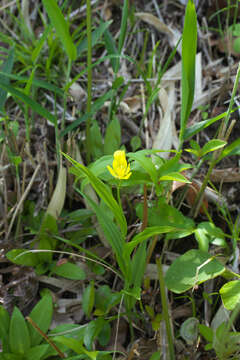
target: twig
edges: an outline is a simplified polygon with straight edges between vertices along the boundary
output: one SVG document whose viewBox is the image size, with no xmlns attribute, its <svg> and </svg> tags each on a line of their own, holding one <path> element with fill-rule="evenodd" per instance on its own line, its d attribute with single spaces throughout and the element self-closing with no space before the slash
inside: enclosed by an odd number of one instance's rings
<svg viewBox="0 0 240 360">
<path fill-rule="evenodd" d="M 26 319 L 34 328 L 47 342 L 52 348 L 54 348 L 61 358 L 66 358 L 65 356 L 55 344 L 50 340 L 46 334 L 42 332 L 42 331 L 38 326 L 30 317 L 26 317 Z"/>
<path fill-rule="evenodd" d="M 12 229 L 14 222 L 19 211 L 29 192 L 33 184 L 39 170 L 41 166 L 40 163 L 36 168 L 30 181 L 24 193 L 19 201 L 12 217 L 11 220 L 5 239 L 7 240 Z"/>
</svg>

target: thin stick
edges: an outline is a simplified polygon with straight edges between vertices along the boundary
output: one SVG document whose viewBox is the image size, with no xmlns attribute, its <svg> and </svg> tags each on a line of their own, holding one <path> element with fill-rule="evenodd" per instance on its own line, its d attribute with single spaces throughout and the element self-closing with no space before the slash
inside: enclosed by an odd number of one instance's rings
<svg viewBox="0 0 240 360">
<path fill-rule="evenodd" d="M 87 112 L 89 115 L 91 111 L 92 93 L 92 48 L 91 27 L 91 1 L 87 0 L 87 40 L 88 44 L 87 61 L 87 70 L 88 78 L 87 76 L 88 81 L 87 86 Z M 91 116 L 88 116 L 86 126 L 86 155 L 87 163 L 89 164 L 91 157 L 91 141 L 90 134 L 91 120 Z"/>
<path fill-rule="evenodd" d="M 33 184 L 39 170 L 41 166 L 40 163 L 36 168 L 30 181 L 24 193 L 19 201 L 12 217 L 11 220 L 5 239 L 7 240 L 12 229 L 14 222 L 19 211 L 29 192 Z"/>
<path fill-rule="evenodd" d="M 35 329 L 49 344 L 51 347 L 55 349 L 61 358 L 66 358 L 65 356 L 55 344 L 50 340 L 46 334 L 42 332 L 42 331 L 38 326 L 30 317 L 26 317 L 26 319 Z"/>
</svg>

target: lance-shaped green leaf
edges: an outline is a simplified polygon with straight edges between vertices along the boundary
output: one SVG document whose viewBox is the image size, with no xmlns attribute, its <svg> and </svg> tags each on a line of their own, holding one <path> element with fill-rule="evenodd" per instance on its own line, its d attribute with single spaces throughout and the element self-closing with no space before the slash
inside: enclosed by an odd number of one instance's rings
<svg viewBox="0 0 240 360">
<path fill-rule="evenodd" d="M 9 54 L 6 60 L 1 67 L 1 71 L 4 73 L 11 74 L 14 62 L 14 48 L 12 48 L 11 50 L 10 48 Z M 7 91 L 1 88 L 0 89 L 0 111 L 3 112 L 6 99 L 7 99 Z M 0 75 L 0 84 L 4 83 L 4 84 L 8 85 L 9 83 L 9 78 L 5 77 L 4 75 Z"/>
<path fill-rule="evenodd" d="M 77 54 L 77 50 L 74 44 L 71 36 L 69 32 L 69 26 L 55 0 L 43 0 L 43 4 L 46 10 L 51 22 L 55 28 L 57 34 L 64 47 L 67 54 L 71 61 L 75 61 Z"/>
<path fill-rule="evenodd" d="M 193 0 L 189 0 L 186 8 L 184 26 L 183 32 L 182 49 L 182 97 L 181 114 L 181 118 L 180 125 L 181 123 L 180 134 L 180 145 L 182 145 L 185 131 L 187 123 L 191 110 L 194 96 L 195 78 L 195 61 L 197 45 L 197 18 L 196 14 L 195 7 Z"/>
</svg>

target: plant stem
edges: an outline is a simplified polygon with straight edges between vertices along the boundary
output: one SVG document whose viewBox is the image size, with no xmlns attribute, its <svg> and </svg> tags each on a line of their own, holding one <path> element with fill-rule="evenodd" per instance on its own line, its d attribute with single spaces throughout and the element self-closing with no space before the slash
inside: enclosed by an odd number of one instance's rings
<svg viewBox="0 0 240 360">
<path fill-rule="evenodd" d="M 87 40 L 88 44 L 87 61 L 87 72 L 88 76 L 87 93 L 87 112 L 89 115 L 91 111 L 92 95 L 92 45 L 91 23 L 91 0 L 87 0 Z M 86 155 L 87 163 L 89 163 L 91 158 L 91 141 L 90 134 L 91 120 L 91 116 L 88 116 L 86 124 Z"/>
<path fill-rule="evenodd" d="M 171 360 L 175 360 L 175 353 L 173 339 L 172 331 L 170 321 L 169 319 L 168 306 L 165 290 L 165 284 L 162 267 L 162 256 L 157 258 L 156 257 L 156 262 L 158 270 L 158 274 L 160 286 L 161 299 L 162 305 L 163 318 L 165 322 L 167 335 L 169 348 L 169 359 Z"/>
<path fill-rule="evenodd" d="M 49 344 L 55 351 L 59 354 L 60 358 L 65 358 L 65 356 L 55 344 L 55 343 L 52 342 L 46 334 L 42 332 L 42 331 L 38 326 L 30 317 L 26 317 L 26 319 L 35 329 Z"/>
<path fill-rule="evenodd" d="M 119 184 L 117 186 L 117 200 L 120 207 L 122 207 L 121 199 L 120 194 L 120 181 Z"/>
<path fill-rule="evenodd" d="M 142 221 L 141 231 L 142 231 L 147 227 L 148 217 L 148 211 L 147 194 L 147 186 L 148 185 L 144 184 L 144 196 L 143 217 L 143 223 Z"/>
</svg>

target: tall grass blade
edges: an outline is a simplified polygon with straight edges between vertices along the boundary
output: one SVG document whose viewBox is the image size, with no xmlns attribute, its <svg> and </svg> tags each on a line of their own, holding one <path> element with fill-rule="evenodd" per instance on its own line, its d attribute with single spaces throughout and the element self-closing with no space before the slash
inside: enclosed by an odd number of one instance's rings
<svg viewBox="0 0 240 360">
<path fill-rule="evenodd" d="M 116 46 L 116 44 L 109 30 L 107 28 L 104 33 L 104 37 L 105 47 L 108 53 L 108 55 L 115 55 L 115 57 L 110 57 L 111 64 L 114 72 L 117 73 L 119 66 L 119 59 L 116 57 L 119 56 L 118 50 Z"/>
<path fill-rule="evenodd" d="M 10 85 L 0 83 L 0 88 L 1 88 L 12 95 L 15 96 L 21 100 L 26 104 L 29 106 L 37 113 L 54 124 L 55 120 L 55 119 L 54 115 L 53 115 L 39 104 L 28 96 L 22 92 L 16 89 Z"/>
<path fill-rule="evenodd" d="M 182 49 L 182 94 L 181 117 L 180 140 L 180 148 L 182 147 L 184 136 L 185 131 L 187 123 L 191 110 L 194 97 L 195 77 L 195 61 L 197 45 L 197 19 L 196 15 L 195 6 L 193 0 L 189 0 L 186 8 L 184 26 L 183 32 Z"/>
<path fill-rule="evenodd" d="M 76 59 L 77 55 L 77 51 L 76 47 L 73 42 L 72 38 L 69 32 L 69 26 L 55 0 L 43 0 L 43 4 L 46 10 L 51 22 L 55 29 L 58 36 L 61 41 L 70 60 L 73 61 Z"/>
<path fill-rule="evenodd" d="M 102 22 L 101 21 L 99 27 L 94 30 L 91 37 L 92 39 L 92 47 L 94 47 L 98 42 L 98 41 L 105 31 L 110 25 L 112 23 L 111 19 L 110 21 Z M 77 55 L 78 57 L 83 53 L 81 52 L 87 51 L 88 45 L 87 37 L 85 37 L 80 43 L 77 47 Z"/>
<path fill-rule="evenodd" d="M 14 49 L 13 47 L 10 51 L 8 56 L 1 69 L 2 72 L 7 74 L 11 74 L 14 62 Z M 4 107 L 7 97 L 7 93 L 9 93 L 2 88 L 0 88 L 0 112 L 4 112 Z M 0 74 L 0 87 L 2 83 L 8 85 L 9 83 L 9 78 L 5 77 L 3 77 L 5 76 Z"/>
<path fill-rule="evenodd" d="M 120 31 L 120 36 L 119 38 L 118 49 L 120 55 L 123 48 L 124 43 L 126 35 L 127 26 L 128 14 L 128 0 L 124 0 L 124 2 L 122 14 L 121 24 Z"/>
</svg>

